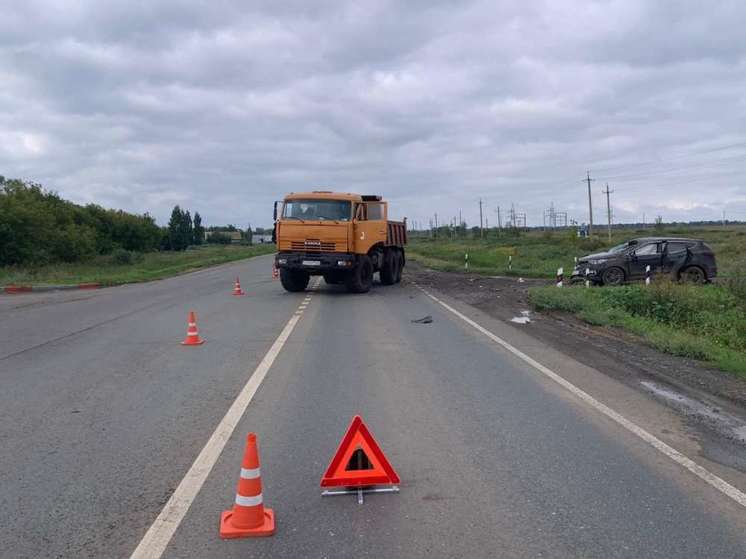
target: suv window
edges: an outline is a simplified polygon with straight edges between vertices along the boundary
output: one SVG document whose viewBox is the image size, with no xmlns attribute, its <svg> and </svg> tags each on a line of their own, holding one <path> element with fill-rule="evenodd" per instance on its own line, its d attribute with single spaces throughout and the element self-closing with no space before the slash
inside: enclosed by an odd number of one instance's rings
<svg viewBox="0 0 746 559">
<path fill-rule="evenodd" d="M 642 246 L 634 251 L 637 256 L 648 255 L 653 255 L 658 253 L 658 243 L 653 243 Z"/>
<path fill-rule="evenodd" d="M 686 251 L 688 243 L 682 242 L 668 242 L 667 245 L 666 252 L 670 255 L 675 254 L 679 254 Z"/>
</svg>

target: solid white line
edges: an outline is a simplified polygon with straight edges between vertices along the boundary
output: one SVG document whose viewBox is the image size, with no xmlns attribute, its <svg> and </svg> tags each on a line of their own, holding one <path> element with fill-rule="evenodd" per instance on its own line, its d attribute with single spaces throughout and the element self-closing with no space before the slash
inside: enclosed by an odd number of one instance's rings
<svg viewBox="0 0 746 559">
<path fill-rule="evenodd" d="M 614 421 L 710 485 L 730 498 L 741 506 L 746 507 L 746 494 L 667 444 L 604 404 L 594 398 L 584 391 L 502 339 L 425 290 L 418 286 L 426 295 L 471 326 L 552 380 L 566 389 L 601 413 Z"/>
<path fill-rule="evenodd" d="M 275 360 L 301 317 L 297 315 L 293 315 L 255 370 L 174 492 L 129 558 L 132 559 L 156 559 L 160 558 L 219 457 L 234 430 Z"/>
</svg>

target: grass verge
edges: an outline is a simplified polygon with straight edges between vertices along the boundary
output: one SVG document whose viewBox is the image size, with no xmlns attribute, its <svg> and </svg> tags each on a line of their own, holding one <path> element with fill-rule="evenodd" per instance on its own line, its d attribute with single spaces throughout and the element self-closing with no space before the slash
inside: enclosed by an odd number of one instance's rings
<svg viewBox="0 0 746 559">
<path fill-rule="evenodd" d="M 110 285 L 148 281 L 165 278 L 198 269 L 275 252 L 275 244 L 261 244 L 250 246 L 222 245 L 207 245 L 180 252 L 157 252 L 138 254 L 133 254 L 129 263 L 121 263 L 111 256 L 100 256 L 84 263 L 48 265 L 35 268 L 5 267 L 0 268 L 0 285 L 65 285 L 83 283 L 99 283 L 103 285 Z"/>
<path fill-rule="evenodd" d="M 682 226 L 660 229 L 636 229 L 615 230 L 610 242 L 605 235 L 590 240 L 577 238 L 572 230 L 551 232 L 531 231 L 522 233 L 518 236 L 509 236 L 505 232 L 499 237 L 494 229 L 487 232 L 485 239 L 462 238 L 450 239 L 445 238 L 434 239 L 413 236 L 407 248 L 407 256 L 432 269 L 455 272 L 464 270 L 465 254 L 469 255 L 469 271 L 489 275 L 507 275 L 542 278 L 554 277 L 558 268 L 563 267 L 566 275 L 570 274 L 574 265 L 574 258 L 620 244 L 636 237 L 653 236 L 691 237 L 704 239 L 716 254 L 720 278 L 725 280 L 735 275 L 743 276 L 743 272 L 746 268 L 746 227 L 739 225 L 720 227 Z M 508 268 L 512 256 L 512 269 Z"/>
<path fill-rule="evenodd" d="M 713 285 L 697 286 L 663 282 L 649 286 L 635 285 L 612 288 L 594 288 L 572 287 L 559 289 L 553 286 L 529 289 L 529 299 L 536 310 L 548 309 L 570 312 L 590 324 L 620 327 L 639 336 L 652 346 L 667 353 L 705 361 L 721 369 L 746 378 L 746 302 L 727 288 Z"/>
</svg>

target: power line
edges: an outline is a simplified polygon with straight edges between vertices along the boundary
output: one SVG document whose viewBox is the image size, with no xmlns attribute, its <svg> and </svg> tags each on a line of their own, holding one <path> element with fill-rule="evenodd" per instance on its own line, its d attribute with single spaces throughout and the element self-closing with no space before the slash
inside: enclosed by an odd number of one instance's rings
<svg viewBox="0 0 746 559">
<path fill-rule="evenodd" d="M 593 220 L 592 203 L 591 182 L 595 180 L 590 178 L 589 170 L 587 172 L 587 176 L 583 182 L 587 181 L 588 193 L 589 215 L 589 223 L 588 234 L 589 238 L 592 238 L 593 232 Z"/>
<path fill-rule="evenodd" d="M 482 202 L 481 197 L 479 200 L 479 204 L 480 224 L 480 238 L 483 238 L 483 231 Z"/>
<path fill-rule="evenodd" d="M 610 194 L 615 191 L 609 189 L 608 183 L 606 183 L 606 191 L 602 190 L 602 193 L 606 194 L 607 200 L 607 208 L 608 230 L 608 238 L 610 242 L 612 233 L 612 216 L 610 202 Z"/>
</svg>

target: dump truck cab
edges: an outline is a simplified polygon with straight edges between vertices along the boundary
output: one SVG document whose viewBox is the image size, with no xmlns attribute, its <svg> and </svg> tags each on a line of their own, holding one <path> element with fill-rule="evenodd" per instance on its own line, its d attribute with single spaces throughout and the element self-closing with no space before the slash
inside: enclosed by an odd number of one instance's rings
<svg viewBox="0 0 746 559">
<path fill-rule="evenodd" d="M 325 191 L 314 191 L 288 194 L 278 209 L 276 217 L 276 240 L 278 253 L 275 260 L 284 287 L 290 291 L 303 291 L 312 275 L 322 275 L 328 284 L 346 284 L 351 292 L 367 292 L 370 288 L 374 273 L 379 272 L 383 284 L 389 285 L 400 281 L 402 268 L 405 264 L 406 222 L 388 221 L 388 205 L 381 196 Z"/>
</svg>

